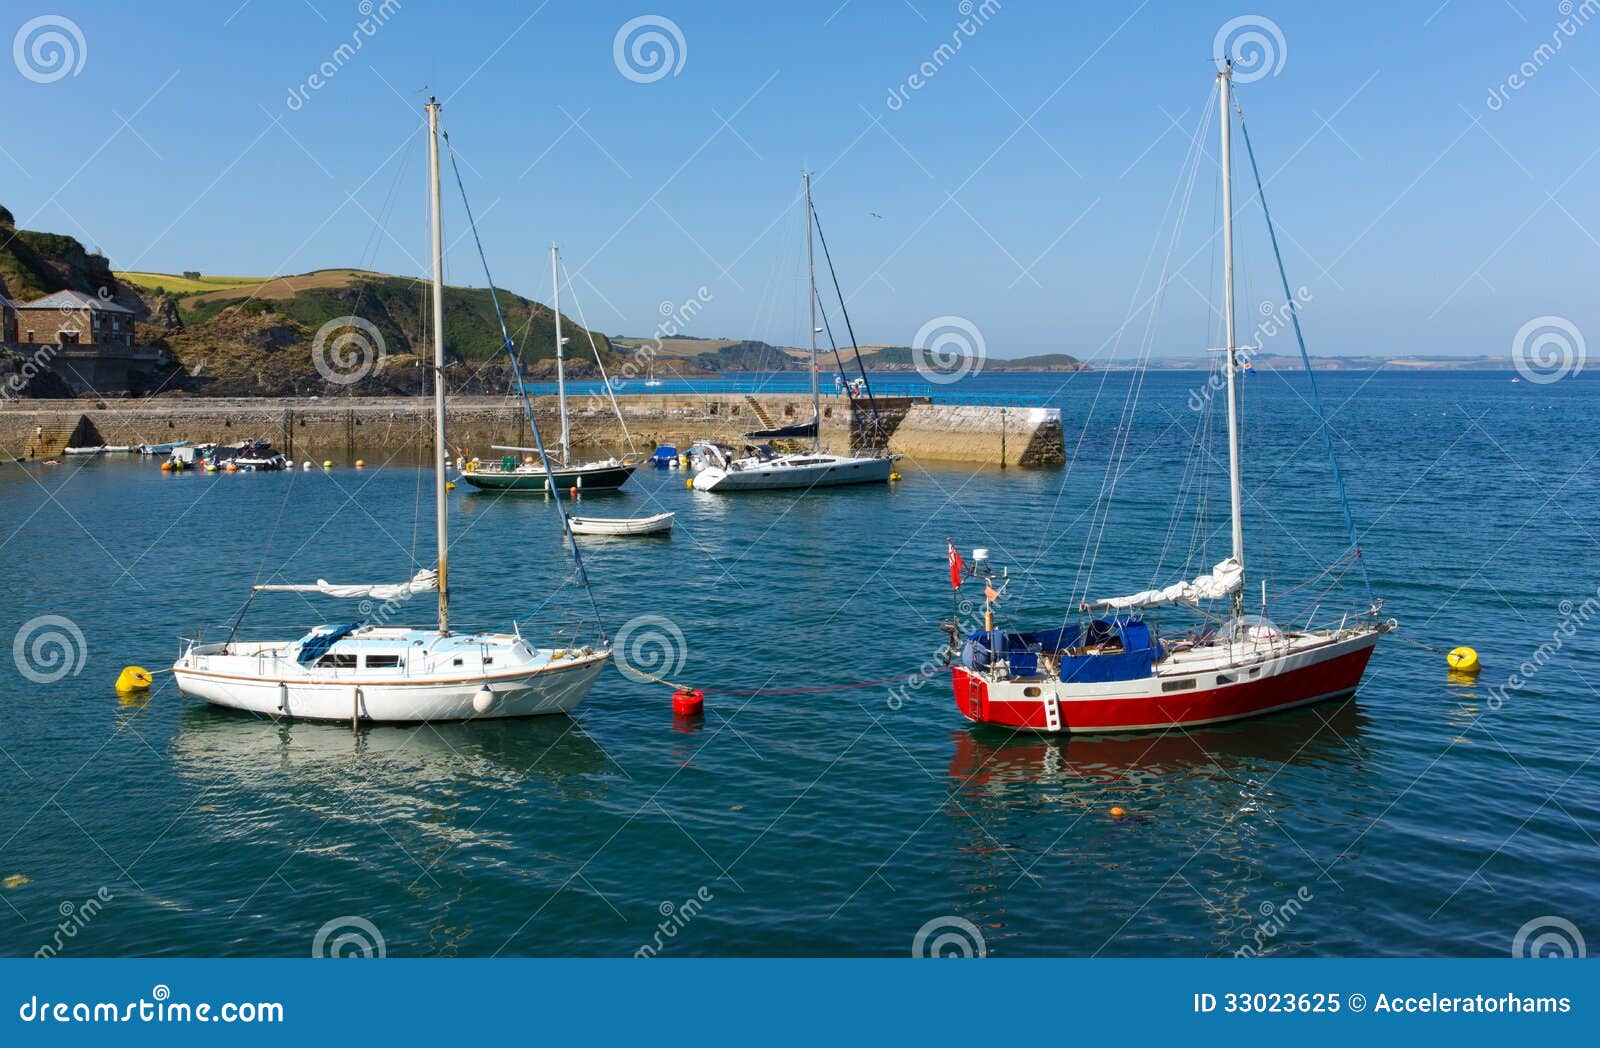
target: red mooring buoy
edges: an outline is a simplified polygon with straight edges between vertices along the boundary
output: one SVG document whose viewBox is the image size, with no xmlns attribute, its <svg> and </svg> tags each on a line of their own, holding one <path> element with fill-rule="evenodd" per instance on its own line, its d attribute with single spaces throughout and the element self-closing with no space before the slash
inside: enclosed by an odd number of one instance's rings
<svg viewBox="0 0 1600 1048">
<path fill-rule="evenodd" d="M 695 716 L 703 714 L 704 704 L 704 690 L 697 689 L 680 689 L 674 692 L 672 701 L 674 714 L 680 716 Z"/>
</svg>

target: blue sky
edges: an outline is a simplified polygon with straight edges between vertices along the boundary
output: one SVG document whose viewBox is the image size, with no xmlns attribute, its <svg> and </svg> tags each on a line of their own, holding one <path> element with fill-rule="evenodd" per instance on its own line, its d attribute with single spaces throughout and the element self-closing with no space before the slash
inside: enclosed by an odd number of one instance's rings
<svg viewBox="0 0 1600 1048">
<path fill-rule="evenodd" d="M 144 4 L 18 1 L 5 8 L 7 38 L 38 15 L 69 18 L 82 34 L 82 69 L 46 83 L 54 70 L 5 66 L 0 198 L 25 227 L 73 233 L 126 269 L 268 275 L 350 264 L 415 274 L 426 249 L 418 110 L 424 86 L 441 97 L 498 283 L 545 301 L 550 241 L 560 241 L 589 322 L 610 334 L 649 334 L 664 303 L 709 294 L 691 334 L 797 342 L 804 339 L 801 213 L 794 205 L 802 166 L 817 170 L 816 196 L 861 341 L 906 343 L 931 317 L 967 317 L 996 357 L 1059 351 L 1102 360 L 1155 277 L 1141 274 L 1212 86 L 1217 30 L 1239 15 L 1277 28 L 1271 73 L 1240 88 L 1294 281 L 1309 289 L 1306 322 L 1314 353 L 1504 354 L 1528 318 L 1550 313 L 1600 332 L 1593 291 L 1600 232 L 1594 114 L 1600 110 L 1600 9 L 1492 108 L 1488 96 L 1560 30 L 1557 4 L 1524 0 L 1368 4 L 1000 3 L 923 84 L 890 106 L 889 95 L 961 29 L 956 3 L 904 0 L 803 3 L 443 3 L 403 0 L 325 84 L 291 105 L 289 95 L 358 30 L 358 4 L 327 0 Z M 1156 354 L 1191 355 L 1213 343 L 1215 169 L 1209 158 L 1198 179 L 1153 341 Z M 674 71 L 642 84 L 620 72 L 612 48 L 620 27 L 640 15 L 671 21 Z M 1258 212 L 1240 213 L 1241 312 L 1271 297 L 1274 278 Z M 468 241 L 456 242 L 448 260 L 453 282 L 483 283 Z M 1138 312 L 1120 351 L 1130 353 L 1145 328 Z M 462 232 L 459 204 L 450 201 L 449 236 Z M 1204 124 L 1205 146 L 1214 156 L 1215 122 Z"/>
</svg>

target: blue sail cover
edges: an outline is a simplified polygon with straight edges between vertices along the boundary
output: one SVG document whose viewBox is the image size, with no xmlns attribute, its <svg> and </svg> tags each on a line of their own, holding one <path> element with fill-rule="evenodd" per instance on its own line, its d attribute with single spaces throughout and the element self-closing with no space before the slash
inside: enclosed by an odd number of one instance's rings
<svg viewBox="0 0 1600 1048">
<path fill-rule="evenodd" d="M 1043 653 L 1063 653 L 1070 649 L 1119 642 L 1121 650 L 1098 654 L 1060 655 L 1060 679 L 1067 683 L 1093 683 L 1140 679 L 1151 675 L 1153 662 L 1160 656 L 1160 645 L 1151 635 L 1148 625 L 1140 619 L 1110 618 L 1093 620 L 1086 629 L 1076 625 L 1048 631 L 1030 632 L 976 631 L 964 642 L 962 654 L 963 664 L 972 669 L 984 669 L 999 657 L 1007 660 L 1013 676 L 1026 677 L 1037 673 L 1039 655 Z"/>
<path fill-rule="evenodd" d="M 334 643 L 360 628 L 360 622 L 330 628 L 326 633 L 314 633 L 303 640 L 297 662 L 302 665 L 311 665 L 327 653 Z"/>
<path fill-rule="evenodd" d="M 809 422 L 771 429 L 754 431 L 743 434 L 745 440 L 797 439 L 817 437 L 817 420 L 815 416 Z"/>
</svg>

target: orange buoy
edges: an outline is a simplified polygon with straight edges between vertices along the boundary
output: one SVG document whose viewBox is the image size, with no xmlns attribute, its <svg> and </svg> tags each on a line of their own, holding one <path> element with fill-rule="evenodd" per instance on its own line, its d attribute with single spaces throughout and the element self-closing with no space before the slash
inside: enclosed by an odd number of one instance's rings
<svg viewBox="0 0 1600 1048">
<path fill-rule="evenodd" d="M 364 460 L 357 459 L 354 464 L 355 468 L 359 470 L 364 469 L 365 465 Z"/>
<path fill-rule="evenodd" d="M 674 692 L 672 701 L 674 714 L 680 716 L 695 716 L 703 714 L 704 704 L 704 690 L 697 689 L 680 689 Z"/>
<path fill-rule="evenodd" d="M 1109 812 L 1110 816 L 1114 818 L 1120 818 L 1125 817 L 1127 813 L 1123 808 L 1113 806 Z"/>
<path fill-rule="evenodd" d="M 574 484 L 569 490 L 569 497 L 576 499 L 578 497 L 579 491 L 578 487 Z"/>
<path fill-rule="evenodd" d="M 160 467 L 162 472 L 171 472 L 173 469 L 173 465 L 170 460 L 162 463 Z"/>
</svg>

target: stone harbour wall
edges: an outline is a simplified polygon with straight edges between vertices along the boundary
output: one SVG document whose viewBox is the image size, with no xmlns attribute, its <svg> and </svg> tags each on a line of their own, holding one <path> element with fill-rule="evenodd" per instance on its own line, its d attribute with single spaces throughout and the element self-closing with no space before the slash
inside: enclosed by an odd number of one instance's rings
<svg viewBox="0 0 1600 1048">
<path fill-rule="evenodd" d="M 25 460 L 56 457 L 67 444 L 139 445 L 178 441 L 230 443 L 246 439 L 267 439 L 296 461 L 421 461 L 432 455 L 433 425 L 429 398 L 164 399 L 128 401 L 37 400 L 0 407 L 0 456 Z M 889 448 L 915 462 L 1054 468 L 1063 464 L 1062 427 L 1057 409 L 948 406 L 907 398 L 879 398 L 879 408 Z M 802 423 L 811 416 L 811 398 L 797 395 L 634 395 L 618 396 L 629 432 L 641 452 L 665 443 L 684 448 L 698 438 L 738 445 L 744 432 Z M 533 439 L 519 402 L 510 398 L 460 397 L 451 399 L 448 418 L 451 449 L 487 457 L 493 444 L 531 447 Z M 580 396 L 568 400 L 572 445 L 582 453 L 614 453 L 627 448 L 615 416 L 604 397 Z M 847 398 L 829 394 L 822 399 L 822 442 L 833 450 L 860 449 L 881 441 L 866 409 L 855 415 Z M 554 397 L 534 398 L 535 416 L 547 446 L 559 440 L 559 420 Z"/>
</svg>

